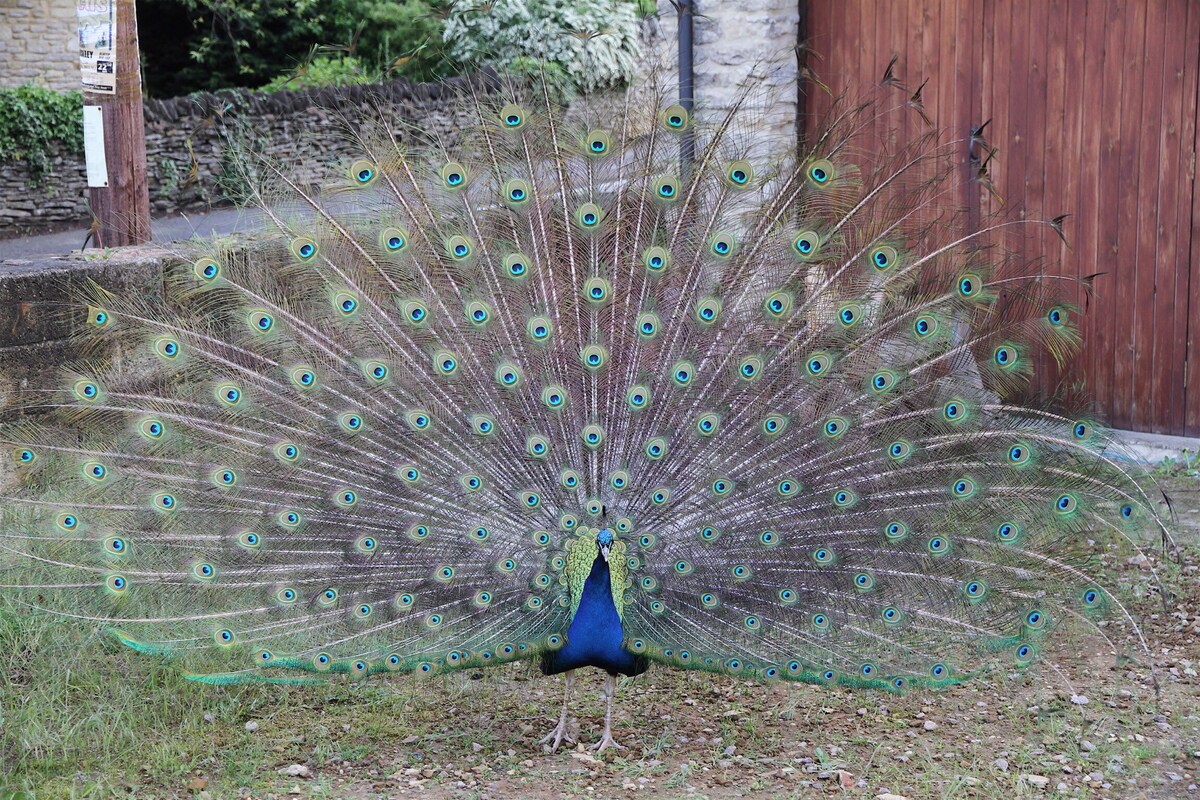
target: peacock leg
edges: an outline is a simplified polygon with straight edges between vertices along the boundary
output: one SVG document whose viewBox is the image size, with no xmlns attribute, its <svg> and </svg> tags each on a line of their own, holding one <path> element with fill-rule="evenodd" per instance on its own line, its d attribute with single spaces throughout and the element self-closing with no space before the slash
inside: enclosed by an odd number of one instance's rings
<svg viewBox="0 0 1200 800">
<path fill-rule="evenodd" d="M 605 725 L 601 740 L 590 748 L 599 752 L 611 746 L 619 751 L 627 748 L 617 742 L 612 738 L 611 727 L 612 705 L 616 687 L 616 677 L 611 674 L 607 674 L 604 685 L 604 693 L 606 700 Z"/>
<path fill-rule="evenodd" d="M 556 751 L 564 739 L 572 744 L 576 740 L 567 733 L 566 727 L 569 698 L 573 680 L 573 670 L 567 670 L 565 674 L 565 686 L 563 703 L 558 723 L 539 743 L 551 742 L 550 747 L 552 752 Z"/>
</svg>

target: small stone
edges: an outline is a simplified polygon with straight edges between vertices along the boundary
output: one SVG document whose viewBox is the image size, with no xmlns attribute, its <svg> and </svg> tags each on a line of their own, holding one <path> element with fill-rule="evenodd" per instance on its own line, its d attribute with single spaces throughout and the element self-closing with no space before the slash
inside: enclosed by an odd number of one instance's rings
<svg viewBox="0 0 1200 800">
<path fill-rule="evenodd" d="M 726 757 L 731 757 L 735 754 L 736 750 L 736 745 L 730 745 L 725 747 L 722 754 Z"/>
<path fill-rule="evenodd" d="M 1073 704 L 1083 706 L 1087 705 L 1090 701 L 1086 695 L 1078 694 L 1072 694 L 1069 701 Z"/>
<path fill-rule="evenodd" d="M 1088 740 L 1083 740 L 1081 743 L 1081 749 L 1086 752 L 1092 752 L 1096 750 L 1096 746 Z"/>
<path fill-rule="evenodd" d="M 876 795 L 876 800 L 909 800 L 906 796 L 886 792 Z"/>
<path fill-rule="evenodd" d="M 1009 763 L 1004 757 L 995 759 L 993 766 L 997 769 L 1003 771 L 1007 771 L 1009 767 Z"/>
<path fill-rule="evenodd" d="M 471 746 L 473 753 L 478 753 L 482 752 L 484 748 L 483 745 L 477 742 L 472 742 Z"/>
<path fill-rule="evenodd" d="M 1047 788 L 1050 782 L 1049 778 L 1044 776 L 1031 774 L 1022 774 L 1018 776 L 1018 781 L 1039 789 L 1043 789 Z"/>
<path fill-rule="evenodd" d="M 928 731 L 933 731 L 939 729 L 939 724 L 932 720 L 925 720 L 922 726 L 923 730 Z"/>
<path fill-rule="evenodd" d="M 312 778 L 312 773 L 309 767 L 303 764 L 292 764 L 278 771 L 285 775 L 291 777 Z"/>
<path fill-rule="evenodd" d="M 250 720 L 245 723 L 244 727 L 246 731 L 251 732 L 256 732 L 259 728 L 259 723 L 254 720 Z"/>
</svg>

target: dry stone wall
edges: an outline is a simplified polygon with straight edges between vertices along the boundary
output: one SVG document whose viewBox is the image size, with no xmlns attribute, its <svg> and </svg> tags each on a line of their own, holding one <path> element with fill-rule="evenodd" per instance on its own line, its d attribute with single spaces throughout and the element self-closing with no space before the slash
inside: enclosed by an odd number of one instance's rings
<svg viewBox="0 0 1200 800">
<path fill-rule="evenodd" d="M 357 154 L 352 134 L 361 134 L 382 119 L 399 132 L 418 128 L 428 136 L 451 140 L 464 121 L 461 93 L 470 82 L 485 92 L 493 76 L 483 75 L 441 83 L 415 84 L 401 79 L 383 84 L 265 94 L 240 90 L 145 102 L 144 111 L 151 211 L 154 217 L 177 211 L 192 211 L 227 202 L 228 190 L 238 179 L 230 161 L 229 136 L 240 139 L 284 165 L 300 182 L 318 184 Z M 59 150 L 51 155 L 48 172 L 35 181 L 24 161 L 0 163 L 0 238 L 57 226 L 78 225 L 89 219 L 83 156 Z"/>
</svg>

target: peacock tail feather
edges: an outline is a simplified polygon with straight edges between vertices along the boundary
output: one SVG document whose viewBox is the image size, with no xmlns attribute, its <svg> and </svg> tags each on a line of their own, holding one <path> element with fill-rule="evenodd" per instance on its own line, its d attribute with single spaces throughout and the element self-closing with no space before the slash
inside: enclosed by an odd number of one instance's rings
<svg viewBox="0 0 1200 800">
<path fill-rule="evenodd" d="M 867 136 L 905 102 L 891 97 L 836 107 L 822 133 L 800 150 L 754 132 L 751 96 L 707 125 L 651 90 L 559 106 L 544 87 L 505 86 L 466 101 L 477 113 L 453 143 L 382 128 L 337 184 L 313 191 L 265 159 L 246 162 L 246 178 L 271 230 L 252 242 L 203 242 L 169 272 L 165 302 L 93 288 L 82 306 L 93 360 L 75 364 L 2 435 L 16 476 L 4 493 L 0 583 L 35 608 L 103 625 L 133 650 L 170 657 L 200 683 L 305 682 L 326 674 L 433 673 L 534 657 L 562 646 L 603 527 L 615 533 L 610 565 L 627 650 L 664 664 L 745 676 L 886 689 L 949 685 L 996 664 L 1030 664 L 1067 619 L 1125 610 L 1088 561 L 1087 537 L 1107 539 L 1165 525 L 1140 475 L 1106 453 L 1108 436 L 1098 421 L 1020 405 L 1037 352 L 1061 361 L 1076 345 L 1075 313 L 1053 281 L 987 245 L 990 228 L 963 236 L 944 210 L 956 143 L 931 132 L 907 146 Z M 682 137 L 696 143 L 695 162 L 680 164 Z M 999 227 L 1051 223 L 998 220 Z"/>
</svg>

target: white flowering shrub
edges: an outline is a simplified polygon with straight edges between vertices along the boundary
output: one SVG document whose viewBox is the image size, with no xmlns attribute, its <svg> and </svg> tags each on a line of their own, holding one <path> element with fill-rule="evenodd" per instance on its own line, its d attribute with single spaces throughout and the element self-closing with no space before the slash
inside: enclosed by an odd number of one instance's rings
<svg viewBox="0 0 1200 800">
<path fill-rule="evenodd" d="M 623 84 L 633 80 L 639 50 L 637 5 L 629 0 L 459 0 L 454 6 L 446 22 L 443 36 L 448 55 L 461 62 L 491 65 L 502 71 L 530 61 L 540 61 L 562 70 L 573 85 L 586 90 Z"/>
</svg>

